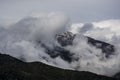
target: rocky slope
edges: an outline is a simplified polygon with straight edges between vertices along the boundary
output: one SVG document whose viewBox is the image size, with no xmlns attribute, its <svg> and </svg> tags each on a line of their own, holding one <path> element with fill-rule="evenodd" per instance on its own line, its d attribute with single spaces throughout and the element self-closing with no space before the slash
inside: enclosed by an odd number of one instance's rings
<svg viewBox="0 0 120 80">
<path fill-rule="evenodd" d="M 63 47 L 70 46 L 74 45 L 73 44 L 73 41 L 76 37 L 77 36 L 84 38 L 85 38 L 89 46 L 90 45 L 92 47 L 96 48 L 101 50 L 104 55 L 105 53 L 105 57 L 107 58 L 111 55 L 113 55 L 115 51 L 115 47 L 112 45 L 108 43 L 93 39 L 93 38 L 82 35 L 74 34 L 70 32 L 66 31 L 66 32 L 59 34 L 57 34 L 55 38 L 60 45 L 61 46 L 54 46 L 54 48 L 52 49 L 48 47 L 48 46 L 43 43 L 42 45 L 43 49 L 44 47 L 47 54 L 48 54 L 53 58 L 55 58 L 59 56 L 64 60 L 68 62 L 70 62 L 78 60 L 78 59 L 73 58 L 74 54 L 73 56 L 74 53 L 72 53 L 68 50 Z M 89 52 L 92 53 L 92 51 Z M 40 43 L 39 41 L 38 44 Z"/>
</svg>

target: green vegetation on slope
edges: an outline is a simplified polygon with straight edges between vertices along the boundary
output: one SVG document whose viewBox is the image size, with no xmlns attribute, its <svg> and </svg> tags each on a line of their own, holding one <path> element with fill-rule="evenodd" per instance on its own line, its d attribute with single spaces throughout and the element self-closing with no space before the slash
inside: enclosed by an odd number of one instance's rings
<svg viewBox="0 0 120 80">
<path fill-rule="evenodd" d="M 116 79 L 108 77 L 98 75 L 88 72 L 82 72 L 84 71 L 78 72 L 80 71 L 65 70 L 58 68 L 47 65 L 40 62 L 33 62 L 29 63 L 23 62 L 15 58 L 8 55 L 2 54 L 0 54 L 0 80 L 116 80 Z"/>
</svg>

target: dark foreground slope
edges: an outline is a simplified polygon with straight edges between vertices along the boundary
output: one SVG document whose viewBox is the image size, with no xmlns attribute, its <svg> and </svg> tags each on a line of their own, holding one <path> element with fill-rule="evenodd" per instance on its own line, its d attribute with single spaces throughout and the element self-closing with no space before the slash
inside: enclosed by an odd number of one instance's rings
<svg viewBox="0 0 120 80">
<path fill-rule="evenodd" d="M 117 73 L 112 77 L 118 78 L 116 79 L 120 80 L 120 72 L 118 73 Z"/>
<path fill-rule="evenodd" d="M 57 68 L 50 66 L 47 65 L 39 62 L 35 62 L 27 63 L 21 61 L 8 55 L 2 54 L 0 54 L 0 80 L 116 80 L 116 79 L 108 77 L 98 75 L 88 72 L 81 72 L 75 71 L 65 70 Z"/>
</svg>

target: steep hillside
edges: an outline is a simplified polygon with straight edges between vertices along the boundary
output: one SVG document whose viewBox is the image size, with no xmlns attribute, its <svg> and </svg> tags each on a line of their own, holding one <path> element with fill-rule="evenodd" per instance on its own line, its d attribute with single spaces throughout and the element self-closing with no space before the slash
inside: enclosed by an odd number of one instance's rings
<svg viewBox="0 0 120 80">
<path fill-rule="evenodd" d="M 44 64 L 40 62 L 33 62 L 29 63 L 23 62 L 15 58 L 5 54 L 0 54 L 0 80 L 117 80 L 114 78 L 107 77 L 99 75 L 98 75 L 88 72 L 81 72 L 83 71 L 79 72 L 79 71 L 66 70 L 54 67 Z"/>
</svg>

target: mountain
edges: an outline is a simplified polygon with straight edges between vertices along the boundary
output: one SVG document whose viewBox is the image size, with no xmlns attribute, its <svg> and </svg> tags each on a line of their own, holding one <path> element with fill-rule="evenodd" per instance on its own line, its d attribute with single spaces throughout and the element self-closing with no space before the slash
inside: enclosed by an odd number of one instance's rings
<svg viewBox="0 0 120 80">
<path fill-rule="evenodd" d="M 5 54 L 0 54 L 0 80 L 117 80 L 117 79 L 109 77 L 99 75 L 89 72 L 80 71 L 80 72 L 78 71 L 66 70 L 54 67 L 44 64 L 40 62 L 31 62 L 29 63 L 21 61 L 15 58 Z"/>
<path fill-rule="evenodd" d="M 120 72 L 118 73 L 117 73 L 112 77 L 118 78 L 116 79 L 120 80 Z"/>
<path fill-rule="evenodd" d="M 52 49 L 48 47 L 48 46 L 43 43 L 42 42 L 42 47 L 45 48 L 46 53 L 48 54 L 53 58 L 55 58 L 59 56 L 60 57 L 64 60 L 70 63 L 71 62 L 79 60 L 73 57 L 73 55 L 75 53 L 72 53 L 68 50 L 64 48 L 67 46 L 72 46 L 73 44 L 74 39 L 77 37 L 81 37 L 85 39 L 86 39 L 86 40 L 88 44 L 89 45 L 97 49 L 100 49 L 101 50 L 104 55 L 105 53 L 105 57 L 108 58 L 109 56 L 114 54 L 115 50 L 115 49 L 114 45 L 112 45 L 108 43 L 93 39 L 93 38 L 86 36 L 82 35 L 74 34 L 71 32 L 67 31 L 59 34 L 56 34 L 55 38 L 60 45 L 61 46 L 54 46 L 54 48 L 52 48 Z M 90 53 L 93 53 L 91 52 L 93 51 L 89 50 Z M 41 41 L 38 41 L 38 45 L 40 42 Z"/>
<path fill-rule="evenodd" d="M 63 46 L 72 45 L 73 41 L 76 37 L 77 36 L 81 36 L 87 39 L 87 42 L 88 44 L 93 46 L 102 50 L 102 52 L 106 54 L 106 57 L 110 56 L 109 55 L 114 53 L 115 51 L 115 50 L 114 46 L 108 43 L 97 40 L 94 39 L 90 37 L 82 35 L 74 34 L 71 32 L 68 31 L 57 35 L 57 37 L 56 37 L 58 42 L 62 45 L 60 46 Z"/>
</svg>

